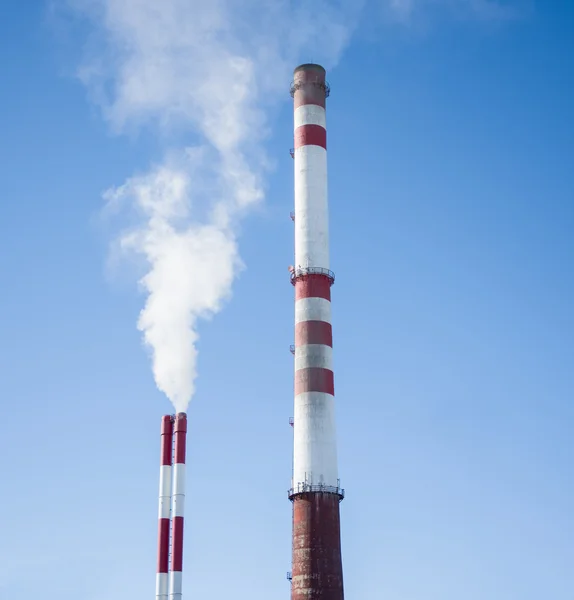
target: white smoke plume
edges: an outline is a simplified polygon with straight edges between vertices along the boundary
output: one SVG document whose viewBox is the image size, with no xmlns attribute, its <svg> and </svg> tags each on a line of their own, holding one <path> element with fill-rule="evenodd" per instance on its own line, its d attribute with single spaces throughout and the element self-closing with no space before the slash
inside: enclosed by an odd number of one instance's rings
<svg viewBox="0 0 574 600">
<path fill-rule="evenodd" d="M 269 105 L 286 94 L 293 66 L 310 58 L 331 67 L 347 42 L 359 4 L 356 0 L 161 0 L 69 0 L 73 8 L 91 21 L 93 34 L 79 75 L 111 126 L 117 133 L 146 125 L 155 125 L 164 138 L 175 130 L 187 129 L 198 138 L 194 146 L 169 151 L 166 161 L 104 193 L 109 206 L 135 209 L 139 216 L 137 225 L 119 236 L 119 247 L 144 256 L 149 268 L 140 283 L 148 296 L 137 323 L 146 345 L 151 349 L 155 382 L 179 411 L 185 411 L 195 389 L 197 349 L 197 321 L 219 312 L 241 267 L 236 240 L 237 223 L 248 209 L 263 200 L 263 179 L 266 163 L 263 144 L 267 129 L 265 114 Z"/>
<path fill-rule="evenodd" d="M 174 165 L 168 163 L 155 168 L 143 176 L 131 178 L 123 185 L 106 193 L 106 199 L 111 203 L 127 201 L 138 209 L 142 219 L 141 224 L 134 230 L 124 233 L 119 240 L 121 249 L 144 254 L 150 268 L 140 282 L 148 296 L 138 321 L 138 328 L 142 331 L 145 342 L 153 351 L 153 372 L 158 387 L 172 402 L 177 411 L 184 411 L 194 391 L 197 335 L 195 325 L 198 318 L 206 318 L 218 311 L 230 291 L 233 279 L 240 266 L 233 230 L 215 215 L 202 224 L 191 218 L 195 199 L 192 178 L 193 168 L 203 168 L 202 175 L 205 179 L 208 170 L 195 155 L 188 152 L 185 157 L 187 164 Z"/>
</svg>

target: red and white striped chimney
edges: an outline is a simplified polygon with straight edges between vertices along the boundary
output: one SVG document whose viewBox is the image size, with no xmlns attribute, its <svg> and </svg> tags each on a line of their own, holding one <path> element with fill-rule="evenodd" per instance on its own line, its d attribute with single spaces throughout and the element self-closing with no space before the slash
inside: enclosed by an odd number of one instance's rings
<svg viewBox="0 0 574 600">
<path fill-rule="evenodd" d="M 325 105 L 329 91 L 324 68 L 315 64 L 304 64 L 295 69 L 291 93 L 294 99 L 295 263 L 290 276 L 295 289 L 294 459 L 292 488 L 289 493 L 293 506 L 293 553 L 291 600 L 344 600 L 341 551 L 339 504 L 344 495 L 338 476 L 335 418 L 330 289 L 334 282 L 334 275 L 330 269 L 327 187 L 326 120 Z"/>
<path fill-rule="evenodd" d="M 185 463 L 186 451 L 187 417 L 185 413 L 179 413 L 175 416 L 174 429 L 173 490 L 172 507 L 171 550 L 170 589 L 170 600 L 182 600 L 183 546 L 185 495 Z"/>
<path fill-rule="evenodd" d="M 158 557 L 156 581 L 156 600 L 168 600 L 169 582 L 168 578 L 169 558 L 170 523 L 171 497 L 172 465 L 173 425 L 172 417 L 167 415 L 162 418 L 161 433 L 161 447 L 159 493 L 159 516 L 158 539 Z"/>
</svg>

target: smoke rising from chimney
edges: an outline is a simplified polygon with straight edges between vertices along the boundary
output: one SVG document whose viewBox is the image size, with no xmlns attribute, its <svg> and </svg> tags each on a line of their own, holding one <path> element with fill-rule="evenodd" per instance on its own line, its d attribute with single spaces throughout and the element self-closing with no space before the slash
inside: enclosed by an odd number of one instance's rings
<svg viewBox="0 0 574 600">
<path fill-rule="evenodd" d="M 150 269 L 139 282 L 148 296 L 137 323 L 146 345 L 152 350 L 154 376 L 157 386 L 171 400 L 177 412 L 184 412 L 193 393 L 196 375 L 197 339 L 196 323 L 199 318 L 206 318 L 216 313 L 230 293 L 233 278 L 241 267 L 233 232 L 220 223 L 214 221 L 201 224 L 190 219 L 190 208 L 193 204 L 193 186 L 188 170 L 163 165 L 142 176 L 131 178 L 123 186 L 107 192 L 108 201 L 116 202 L 124 200 L 136 205 L 142 216 L 141 224 L 137 228 L 122 235 L 119 240 L 121 248 L 141 254 L 147 261 Z"/>
</svg>

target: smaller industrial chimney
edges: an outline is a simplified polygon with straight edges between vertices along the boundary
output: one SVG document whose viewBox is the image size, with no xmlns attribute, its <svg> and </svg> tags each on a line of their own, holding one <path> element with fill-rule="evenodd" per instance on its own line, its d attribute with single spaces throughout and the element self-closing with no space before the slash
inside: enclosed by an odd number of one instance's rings
<svg viewBox="0 0 574 600">
<path fill-rule="evenodd" d="M 159 516 L 158 539 L 158 556 L 156 582 L 156 600 L 168 600 L 169 584 L 168 576 L 169 560 L 170 521 L 171 501 L 172 467 L 173 423 L 171 415 L 167 415 L 162 418 L 161 431 L 161 447 L 159 493 Z"/>
<path fill-rule="evenodd" d="M 182 600 L 183 544 L 185 497 L 185 461 L 186 451 L 187 417 L 185 413 L 179 413 L 175 416 L 174 429 L 173 491 L 172 508 L 171 552 L 170 587 L 170 600 Z"/>
<path fill-rule="evenodd" d="M 187 423 L 186 413 L 179 413 L 175 416 L 169 415 L 162 416 L 161 435 L 161 449 L 159 495 L 158 559 L 156 581 L 156 600 L 182 600 L 183 540 L 185 496 L 185 466 Z"/>
</svg>

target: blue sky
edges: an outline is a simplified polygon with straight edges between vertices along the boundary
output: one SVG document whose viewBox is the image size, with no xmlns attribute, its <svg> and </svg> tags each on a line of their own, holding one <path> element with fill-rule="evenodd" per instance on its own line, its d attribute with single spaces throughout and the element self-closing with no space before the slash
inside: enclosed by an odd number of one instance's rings
<svg viewBox="0 0 574 600">
<path fill-rule="evenodd" d="M 409 600 L 568 600 L 573 596 L 574 524 L 573 512 L 574 332 L 573 304 L 574 150 L 574 8 L 567 2 L 516 4 L 511 12 L 492 9 L 488 2 L 367 3 L 346 36 L 323 38 L 339 47 L 331 54 L 309 43 L 292 60 L 327 60 L 332 91 L 328 106 L 332 265 L 337 277 L 333 298 L 340 471 L 347 496 L 341 508 L 346 596 Z M 101 219 L 102 193 L 198 136 L 192 127 L 158 127 L 163 105 L 118 127 L 118 102 L 104 109 L 75 75 L 88 58 L 107 56 L 98 23 L 33 0 L 2 10 L 1 35 L 0 155 L 4 198 L 0 204 L 0 276 L 4 284 L 0 326 L 3 406 L 0 433 L 4 488 L 0 521 L 0 595 L 96 600 L 154 596 L 160 418 L 171 406 L 156 388 L 136 320 L 145 300 L 136 283 L 140 266 L 129 262 L 110 270 L 105 263 L 117 225 Z M 197 390 L 190 406 L 189 469 L 185 559 L 187 597 L 256 599 L 289 597 L 291 507 L 286 496 L 291 468 L 292 360 L 293 299 L 287 269 L 292 260 L 292 119 L 288 75 L 270 105 L 256 101 L 267 113 L 269 136 L 258 147 L 275 166 L 265 177 L 265 201 L 241 221 L 240 253 L 246 267 L 234 284 L 232 298 L 218 316 L 200 324 Z"/>
</svg>

